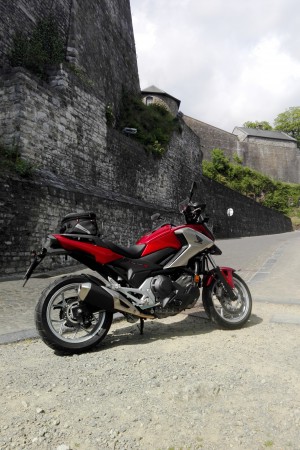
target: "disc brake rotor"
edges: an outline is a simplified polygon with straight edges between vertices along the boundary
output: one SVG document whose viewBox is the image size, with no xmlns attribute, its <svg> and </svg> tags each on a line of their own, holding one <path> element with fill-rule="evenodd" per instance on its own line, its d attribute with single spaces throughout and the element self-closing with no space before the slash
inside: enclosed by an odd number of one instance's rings
<svg viewBox="0 0 300 450">
<path fill-rule="evenodd" d="M 61 309 L 60 314 L 60 319 L 64 319 L 65 320 L 65 324 L 63 324 L 67 327 L 78 327 L 82 321 L 82 311 L 80 307 L 79 309 L 79 301 L 76 299 L 69 299 L 65 308 Z"/>
<path fill-rule="evenodd" d="M 231 300 L 226 292 L 223 287 L 219 285 L 216 289 L 215 294 L 225 311 L 231 314 L 234 313 L 240 313 L 243 309 L 243 303 L 239 294 L 235 288 L 235 292 L 238 296 L 237 300 Z"/>
</svg>

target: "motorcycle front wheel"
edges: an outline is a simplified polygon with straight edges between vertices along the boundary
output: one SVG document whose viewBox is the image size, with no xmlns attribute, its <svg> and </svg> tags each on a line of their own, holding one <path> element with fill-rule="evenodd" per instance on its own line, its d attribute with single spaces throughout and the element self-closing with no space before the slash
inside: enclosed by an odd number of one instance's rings
<svg viewBox="0 0 300 450">
<path fill-rule="evenodd" d="M 219 280 L 215 280 L 207 287 L 203 288 L 202 298 L 203 306 L 209 317 L 213 322 L 224 328 L 233 329 L 241 328 L 250 318 L 252 307 L 252 298 L 248 287 L 244 281 L 235 273 L 233 273 L 234 292 L 237 296 L 237 300 L 231 300 L 226 291 Z"/>
<path fill-rule="evenodd" d="M 103 311 L 94 312 L 88 309 L 84 303 L 79 301 L 78 292 L 81 284 L 86 282 L 86 277 L 80 275 L 78 276 L 69 276 L 54 282 L 47 288 L 42 293 L 35 310 L 35 322 L 38 333 L 46 345 L 55 350 L 71 353 L 78 353 L 89 350 L 103 340 L 110 328 L 113 316 L 113 312 Z"/>
</svg>

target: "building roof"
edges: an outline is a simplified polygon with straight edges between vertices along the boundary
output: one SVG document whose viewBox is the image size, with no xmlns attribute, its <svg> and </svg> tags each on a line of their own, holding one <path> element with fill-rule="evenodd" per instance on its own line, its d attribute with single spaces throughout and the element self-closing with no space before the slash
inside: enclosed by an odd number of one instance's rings
<svg viewBox="0 0 300 450">
<path fill-rule="evenodd" d="M 280 140 L 291 141 L 298 142 L 294 138 L 283 132 L 277 131 L 273 131 L 250 128 L 242 127 L 235 127 L 233 131 L 233 134 L 237 134 L 234 132 L 237 130 L 245 134 L 246 138 L 247 136 L 258 137 L 267 139 Z"/>
<path fill-rule="evenodd" d="M 180 106 L 181 101 L 174 97 L 162 90 L 153 85 L 152 85 L 147 88 L 144 89 L 140 92 L 143 94 L 149 94 L 166 96 L 172 99 L 177 103 L 178 107 Z"/>
</svg>

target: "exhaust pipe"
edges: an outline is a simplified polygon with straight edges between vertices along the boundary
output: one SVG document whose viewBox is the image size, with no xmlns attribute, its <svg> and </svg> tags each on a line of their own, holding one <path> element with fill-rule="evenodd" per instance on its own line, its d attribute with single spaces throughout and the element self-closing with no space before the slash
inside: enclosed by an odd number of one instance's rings
<svg viewBox="0 0 300 450">
<path fill-rule="evenodd" d="M 114 301 L 113 296 L 109 293 L 102 287 L 94 283 L 88 282 L 84 282 L 86 283 L 81 284 L 78 294 L 80 301 L 87 303 L 87 304 L 97 308 L 109 311 L 114 311 Z"/>
<path fill-rule="evenodd" d="M 90 282 L 86 282 L 81 284 L 78 294 L 79 300 L 99 310 L 118 311 L 136 316 L 141 318 L 148 319 L 153 319 L 156 317 L 151 314 L 146 314 L 142 312 L 123 296 L 119 293 L 105 286 L 100 286 L 94 283 Z"/>
</svg>

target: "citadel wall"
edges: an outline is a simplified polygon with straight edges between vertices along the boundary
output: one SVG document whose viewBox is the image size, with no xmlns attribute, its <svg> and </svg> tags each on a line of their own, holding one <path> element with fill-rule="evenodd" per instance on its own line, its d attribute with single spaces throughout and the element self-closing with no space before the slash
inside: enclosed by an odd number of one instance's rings
<svg viewBox="0 0 300 450">
<path fill-rule="evenodd" d="M 201 148 L 204 160 L 211 160 L 211 153 L 214 148 L 221 148 L 227 157 L 232 158 L 236 153 L 242 160 L 244 165 L 264 174 L 276 180 L 294 183 L 300 183 L 300 151 L 296 148 L 294 144 L 287 141 L 283 142 L 269 139 L 252 138 L 246 141 L 240 142 L 237 136 L 233 134 L 192 118 L 188 116 L 184 116 L 184 122 L 201 138 Z"/>
<path fill-rule="evenodd" d="M 199 138 L 182 120 L 180 132 L 175 132 L 166 153 L 161 158 L 146 152 L 138 143 L 107 126 L 105 111 L 111 102 L 117 110 L 123 90 L 139 91 L 139 85 L 129 0 L 46 0 L 42 3 L 37 0 L 14 0 L 7 2 L 0 0 L 1 30 L 4 51 L 1 55 L 0 92 L 0 144 L 8 148 L 17 147 L 22 156 L 37 166 L 32 181 L 0 175 L 0 275 L 26 271 L 32 249 L 39 250 L 48 233 L 54 232 L 63 216 L 71 212 L 94 211 L 105 236 L 113 241 L 128 245 L 134 243 L 141 233 L 151 227 L 150 217 L 153 212 L 160 211 L 163 221 L 180 222 L 176 206 L 185 197 L 193 179 L 203 184 L 198 200 L 205 198 L 211 211 L 211 204 L 220 237 L 248 235 L 291 231 L 289 219 L 221 186 L 201 178 L 202 155 Z M 61 70 L 61 83 L 46 84 L 22 68 L 8 68 L 6 55 L 14 32 L 19 26 L 29 32 L 34 23 L 50 9 L 59 15 L 67 44 L 67 57 L 87 75 L 80 80 L 68 70 Z M 227 224 L 225 205 L 228 200 L 240 218 L 234 230 Z M 66 262 L 44 260 L 47 267 L 55 267 Z"/>
<path fill-rule="evenodd" d="M 182 217 L 178 213 L 178 209 L 168 207 L 163 203 L 150 203 L 138 198 L 116 193 L 108 189 L 97 188 L 89 186 L 84 187 L 68 180 L 58 180 L 46 173 L 40 173 L 35 180 L 24 180 L 16 178 L 1 179 L 0 204 L 0 260 L 1 276 L 19 273 L 24 273 L 30 262 L 32 250 L 39 251 L 46 241 L 47 235 L 57 230 L 62 216 L 72 211 L 92 211 L 97 214 L 98 224 L 103 237 L 117 243 L 128 245 L 134 244 L 141 235 L 153 227 L 150 217 L 155 212 L 161 213 L 161 219 L 153 225 L 165 222 L 182 224 Z M 195 199 L 208 204 L 206 210 L 217 239 L 278 233 L 292 231 L 290 219 L 276 211 L 264 207 L 232 190 L 205 177 L 197 178 L 199 186 Z M 39 270 L 46 270 L 75 264 L 73 260 L 66 260 L 57 256 L 52 258 L 45 258 Z M 153 185 L 148 185 L 149 195 L 154 197 L 160 190 L 165 201 L 167 197 L 163 192 L 166 180 L 157 179 Z M 231 217 L 227 217 L 226 211 L 228 207 L 233 208 L 235 214 Z M 189 187 L 190 178 L 181 181 L 185 188 Z M 153 160 L 149 159 L 149 169 L 156 169 Z M 127 152 L 131 153 L 132 147 L 128 141 Z M 119 145 L 118 140 L 114 144 Z"/>
<path fill-rule="evenodd" d="M 272 141 L 272 145 L 267 139 L 255 138 L 251 137 L 247 142 L 240 142 L 239 145 L 238 154 L 245 165 L 267 175 L 276 180 L 293 183 L 300 183 L 300 151 L 295 146 L 295 144 L 285 141 L 284 144 L 280 141 Z"/>
<path fill-rule="evenodd" d="M 138 94 L 140 90 L 130 6 L 130 0 L 70 0 L 14 0 L 8 1 L 0 0 L 0 15 L 1 19 L 0 32 L 1 49 L 0 56 L 0 69 L 9 65 L 8 56 L 16 30 L 29 34 L 39 19 L 43 19 L 53 15 L 59 26 L 66 48 L 66 60 L 73 64 L 82 77 L 87 79 L 92 87 L 96 96 L 101 96 L 107 104 L 112 104 L 117 111 L 123 90 Z"/>
<path fill-rule="evenodd" d="M 187 125 L 199 136 L 201 136 L 201 149 L 203 153 L 203 159 L 211 161 L 211 155 L 213 148 L 219 148 L 223 150 L 227 156 L 231 157 L 238 152 L 239 142 L 237 136 L 233 134 L 185 115 L 184 116 L 184 120 Z"/>
</svg>

